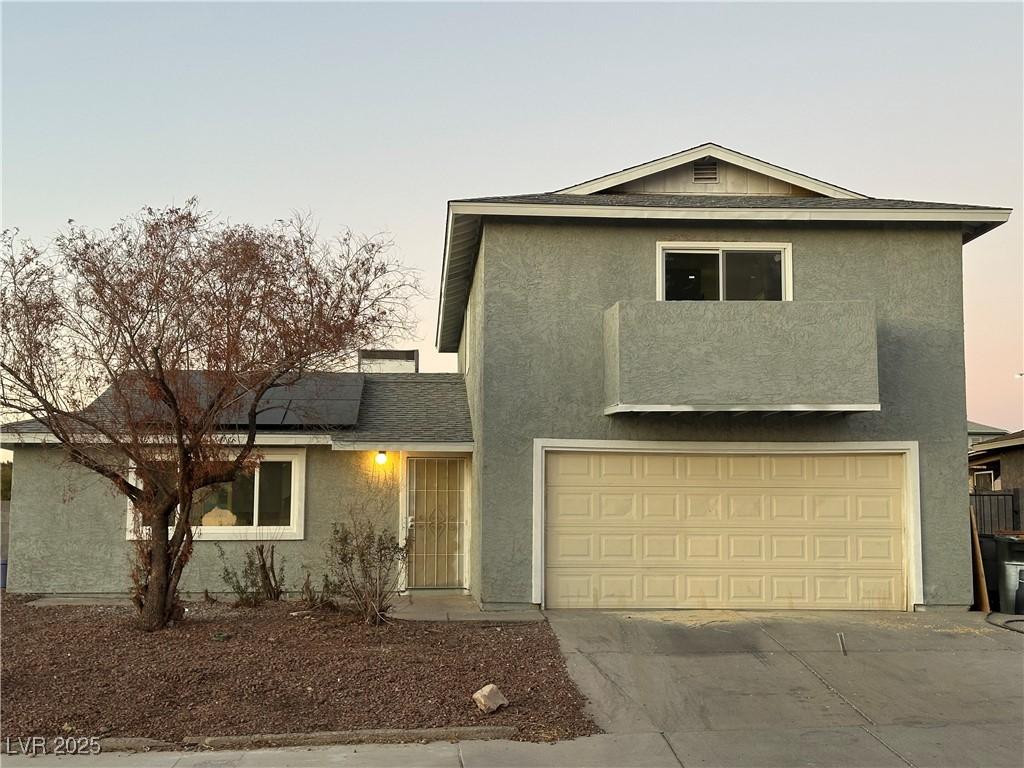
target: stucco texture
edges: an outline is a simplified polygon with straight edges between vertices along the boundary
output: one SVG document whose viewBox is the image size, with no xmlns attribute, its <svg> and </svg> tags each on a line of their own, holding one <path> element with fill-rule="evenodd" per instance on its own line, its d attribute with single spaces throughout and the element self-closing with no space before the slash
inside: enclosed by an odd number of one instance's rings
<svg viewBox="0 0 1024 768">
<path fill-rule="evenodd" d="M 876 322 L 871 301 L 752 301 L 718 302 L 633 300 L 618 302 L 604 312 L 605 405 L 677 405 L 698 408 L 708 405 L 790 406 L 872 405 L 878 403 Z"/>
<path fill-rule="evenodd" d="M 469 388 L 475 429 L 479 552 L 475 591 L 485 605 L 531 601 L 532 521 L 532 455 L 534 438 L 700 441 L 919 441 L 925 604 L 968 605 L 971 601 L 970 551 L 966 539 L 967 480 L 963 446 L 966 438 L 960 230 L 958 226 L 886 224 L 797 224 L 686 223 L 492 219 L 485 222 L 474 290 L 485 298 L 475 335 L 481 347 L 475 363 L 483 373 L 478 386 Z M 616 302 L 655 298 L 658 241 L 708 241 L 788 242 L 792 244 L 794 301 L 863 301 L 873 303 L 876 320 L 879 411 L 844 415 L 702 415 L 630 414 L 604 415 L 604 312 Z M 847 338 L 835 338 L 835 354 L 840 361 L 847 356 Z"/>
<path fill-rule="evenodd" d="M 8 589 L 20 593 L 124 594 L 129 588 L 129 562 L 135 545 L 126 539 L 127 503 L 108 481 L 66 460 L 60 447 L 22 446 L 15 448 Z M 373 453 L 332 451 L 329 447 L 308 447 L 306 454 L 305 528 L 303 540 L 265 541 L 274 544 L 278 563 L 284 556 L 286 589 L 297 592 L 307 571 L 318 584 L 324 569 L 327 542 L 334 523 L 348 519 L 349 501 L 366 492 L 366 472 L 373 471 Z M 187 566 L 181 585 L 184 592 L 223 592 L 227 589 L 221 578 L 222 565 L 214 541 L 196 540 L 192 559 Z M 227 561 L 241 572 L 244 551 L 257 542 L 221 541 Z M 399 504 L 397 496 L 387 505 L 395 514 L 382 524 L 394 526 L 398 522 Z"/>
</svg>

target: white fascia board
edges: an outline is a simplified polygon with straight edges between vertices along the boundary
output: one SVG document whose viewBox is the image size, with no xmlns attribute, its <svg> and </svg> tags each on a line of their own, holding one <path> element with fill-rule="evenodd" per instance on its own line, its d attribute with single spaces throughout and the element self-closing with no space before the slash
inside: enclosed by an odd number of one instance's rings
<svg viewBox="0 0 1024 768">
<path fill-rule="evenodd" d="M 881 411 L 880 403 L 872 404 L 703 404 L 695 405 L 685 404 L 681 405 L 659 404 L 618 404 L 604 408 L 604 415 L 613 415 L 618 413 L 655 412 L 677 413 L 686 412 L 702 413 L 725 412 L 858 412 Z"/>
<path fill-rule="evenodd" d="M 9 445 L 39 444 L 57 441 L 52 434 L 48 432 L 35 432 L 29 433 L 5 432 L 0 435 L 0 447 L 5 447 Z"/>
<path fill-rule="evenodd" d="M 440 338 L 448 278 L 449 268 L 451 257 L 451 241 L 453 229 L 453 206 L 449 202 L 446 222 L 445 243 L 444 247 L 441 284 L 438 303 L 437 323 L 435 333 L 435 349 L 440 349 Z"/>
<path fill-rule="evenodd" d="M 277 433 L 261 433 L 256 436 L 255 445 L 279 446 L 330 445 L 333 437 L 328 433 L 309 434 Z M 46 432 L 38 433 L 4 433 L 0 441 L 2 445 L 46 444 L 60 445 L 60 441 L 51 433 Z M 241 444 L 245 442 L 245 436 L 237 434 L 218 434 L 214 438 L 226 445 Z M 99 438 L 87 444 L 105 444 L 110 442 L 105 438 Z M 167 442 L 169 444 L 172 440 L 169 435 Z"/>
<path fill-rule="evenodd" d="M 1016 437 L 1004 440 L 994 440 L 987 441 L 983 444 L 975 444 L 969 451 L 969 456 L 973 458 L 983 456 L 991 451 L 1024 446 L 1024 437 Z"/>
<path fill-rule="evenodd" d="M 472 215 L 550 217 L 649 219 L 809 221 L 906 221 L 1003 223 L 1008 220 L 1012 209 L 895 209 L 874 209 L 868 208 L 846 209 L 740 208 L 691 208 L 644 206 L 622 206 L 498 203 L 466 203 L 451 204 L 453 213 Z"/>
<path fill-rule="evenodd" d="M 714 144 L 705 144 L 681 152 L 556 191 L 560 194 L 589 194 L 601 192 L 615 186 L 671 169 L 702 158 L 710 156 L 729 163 L 818 193 L 830 198 L 845 199 L 866 199 L 867 196 L 774 165 Z"/>
<path fill-rule="evenodd" d="M 358 441 L 348 442 L 335 439 L 332 443 L 332 450 L 339 451 L 414 451 L 444 453 L 472 453 L 474 449 L 474 442 L 428 442 L 384 440 L 378 441 Z"/>
</svg>

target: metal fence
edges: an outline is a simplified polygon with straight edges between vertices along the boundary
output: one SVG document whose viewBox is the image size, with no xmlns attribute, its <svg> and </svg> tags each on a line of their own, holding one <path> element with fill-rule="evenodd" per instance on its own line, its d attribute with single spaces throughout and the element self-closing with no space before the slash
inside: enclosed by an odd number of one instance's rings
<svg viewBox="0 0 1024 768">
<path fill-rule="evenodd" d="M 979 536 L 993 536 L 997 531 L 1006 530 L 1020 530 L 1020 506 L 1017 491 L 1002 491 L 1000 492 L 979 492 L 970 494 L 970 504 L 974 508 L 977 521 Z"/>
</svg>

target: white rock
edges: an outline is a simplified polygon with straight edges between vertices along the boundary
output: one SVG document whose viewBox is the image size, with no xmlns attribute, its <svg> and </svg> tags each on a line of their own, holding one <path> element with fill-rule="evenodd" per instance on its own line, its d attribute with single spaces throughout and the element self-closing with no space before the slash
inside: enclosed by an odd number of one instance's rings
<svg viewBox="0 0 1024 768">
<path fill-rule="evenodd" d="M 488 684 L 483 687 L 473 694 L 473 699 L 481 711 L 485 713 L 491 713 L 504 706 L 507 706 L 509 702 L 497 686 L 493 684 Z"/>
</svg>

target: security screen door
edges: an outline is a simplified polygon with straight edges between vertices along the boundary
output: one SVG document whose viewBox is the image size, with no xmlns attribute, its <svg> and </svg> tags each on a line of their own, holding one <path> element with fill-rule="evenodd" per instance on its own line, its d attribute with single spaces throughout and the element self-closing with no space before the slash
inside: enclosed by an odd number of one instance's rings
<svg viewBox="0 0 1024 768">
<path fill-rule="evenodd" d="M 408 458 L 408 530 L 412 540 L 408 568 L 408 587 L 413 588 L 460 588 L 464 586 L 463 572 L 465 512 L 464 458 Z"/>
</svg>

